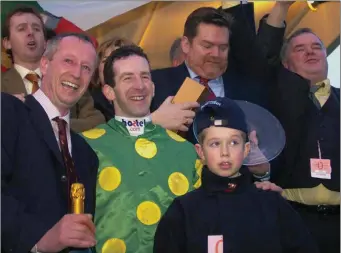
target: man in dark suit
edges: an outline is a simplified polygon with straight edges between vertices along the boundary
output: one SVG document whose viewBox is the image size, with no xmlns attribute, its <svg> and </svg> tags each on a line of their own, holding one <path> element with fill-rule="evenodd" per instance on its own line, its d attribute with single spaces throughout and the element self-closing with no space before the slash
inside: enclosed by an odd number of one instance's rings
<svg viewBox="0 0 341 253">
<path fill-rule="evenodd" d="M 271 176 L 271 180 L 284 188 L 283 194 L 303 219 L 318 244 L 321 253 L 335 253 L 340 252 L 340 122 L 340 89 L 333 87 L 328 78 L 328 65 L 326 48 L 320 38 L 310 28 L 301 28 L 292 33 L 283 44 L 281 51 L 277 50 L 266 56 L 269 60 L 272 83 L 272 109 L 274 114 L 280 121 L 286 131 L 286 145 Z M 275 22 L 271 13 L 267 20 L 262 20 L 259 33 L 262 48 L 277 41 L 269 38 L 284 36 L 284 27 Z M 282 17 L 282 24 L 286 16 L 286 12 L 277 11 Z M 275 45 L 276 49 L 280 49 L 280 45 Z"/>
<path fill-rule="evenodd" d="M 44 51 L 46 43 L 46 30 L 42 18 L 35 10 L 30 7 L 20 7 L 8 14 L 2 32 L 3 44 L 13 61 L 13 67 L 9 70 L 2 74 L 1 81 L 1 91 L 15 95 L 23 100 L 26 95 L 34 93 L 41 84 L 41 72 L 39 68 L 40 59 Z M 87 130 L 105 122 L 104 116 L 99 111 L 95 109 L 93 100 L 89 92 L 86 92 L 76 105 L 71 110 L 71 127 L 74 131 L 79 132 Z"/>
<path fill-rule="evenodd" d="M 151 106 L 153 122 L 171 130 L 188 131 L 185 138 L 195 144 L 195 140 L 191 126 L 195 113 L 188 109 L 193 109 L 190 104 L 176 105 L 171 104 L 172 97 L 177 93 L 186 77 L 190 77 L 205 86 L 210 91 L 210 97 L 227 97 L 237 100 L 245 100 L 266 107 L 268 106 L 268 84 L 262 81 L 263 70 L 254 63 L 262 58 L 254 48 L 255 44 L 255 34 L 250 25 L 248 19 L 244 17 L 243 5 L 234 7 L 233 13 L 237 21 L 233 25 L 231 16 L 224 11 L 208 7 L 199 8 L 192 12 L 186 20 L 182 40 L 182 48 L 185 54 L 185 62 L 177 67 L 156 70 L 152 72 L 152 78 L 155 85 L 155 94 Z M 269 163 L 252 167 L 252 171 L 259 179 L 264 180 L 269 178 Z M 233 50 L 229 50 L 231 44 L 235 45 Z M 168 106 L 168 114 L 163 112 Z M 233 34 L 230 41 L 231 29 Z"/>
<path fill-rule="evenodd" d="M 192 12 L 187 19 L 184 28 L 184 33 L 182 39 L 182 49 L 185 54 L 185 62 L 177 67 L 168 68 L 156 70 L 152 72 L 152 77 L 155 84 L 155 96 L 152 102 L 153 121 L 173 130 L 177 130 L 188 131 L 188 125 L 191 125 L 194 113 L 187 112 L 182 114 L 177 111 L 177 117 L 181 124 L 167 126 L 158 114 L 158 108 L 162 109 L 163 105 L 170 103 L 171 99 L 169 96 L 174 96 L 180 88 L 186 77 L 189 77 L 199 82 L 207 87 L 213 97 L 227 97 L 239 100 L 246 100 L 267 107 L 268 96 L 266 83 L 259 81 L 263 71 L 257 67 L 255 63 L 258 56 L 258 52 L 254 50 L 255 33 L 252 29 L 247 18 L 244 18 L 245 14 L 242 4 L 234 7 L 232 12 L 236 23 L 232 23 L 232 17 L 223 10 L 218 10 L 213 8 L 207 7 L 200 8 Z M 191 134 L 191 129 L 186 138 L 192 141 Z M 192 109 L 188 105 L 183 109 Z M 234 49 L 230 51 L 230 46 Z"/>
<path fill-rule="evenodd" d="M 96 154 L 84 140 L 70 129 L 70 110 L 84 94 L 88 87 L 92 75 L 96 66 L 96 51 L 91 41 L 87 36 L 78 34 L 66 34 L 57 36 L 48 42 L 47 48 L 41 60 L 40 67 L 42 78 L 41 88 L 32 95 L 27 96 L 24 103 L 11 95 L 2 92 L 1 101 L 1 118 L 2 122 L 1 133 L 1 147 L 2 161 L 1 180 L 2 252 L 59 252 L 70 247 L 75 248 L 86 248 L 95 246 L 95 228 L 92 220 L 95 210 L 95 192 L 98 161 Z M 70 214 L 72 210 L 70 192 L 70 187 L 74 182 L 82 183 L 85 188 L 85 214 Z"/>
</svg>

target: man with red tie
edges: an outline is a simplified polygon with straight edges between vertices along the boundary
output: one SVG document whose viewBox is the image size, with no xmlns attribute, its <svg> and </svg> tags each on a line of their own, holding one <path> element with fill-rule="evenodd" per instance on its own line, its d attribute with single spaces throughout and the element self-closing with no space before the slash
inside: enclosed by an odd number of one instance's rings
<svg viewBox="0 0 341 253">
<path fill-rule="evenodd" d="M 172 96 L 174 96 L 180 88 L 184 80 L 188 77 L 202 84 L 208 89 L 210 94 L 208 99 L 213 99 L 217 97 L 227 97 L 237 100 L 245 100 L 267 108 L 268 92 L 268 88 L 267 83 L 261 81 L 261 70 L 257 69 L 257 65 L 253 65 L 254 59 L 258 59 L 257 52 L 253 51 L 255 47 L 254 38 L 254 32 L 249 27 L 248 19 L 244 18 L 244 13 L 241 5 L 236 7 L 234 15 L 239 21 L 233 24 L 231 16 L 224 11 L 209 7 L 204 7 L 194 10 L 188 17 L 184 26 L 184 31 L 182 39 L 182 49 L 185 54 L 185 62 L 177 67 L 156 70 L 152 72 L 152 79 L 155 84 L 155 95 L 153 99 L 151 107 L 152 112 L 152 121 L 168 129 L 175 130 L 187 131 L 186 139 L 194 143 L 196 142 L 193 133 L 191 124 L 195 113 L 189 110 L 197 106 L 195 103 L 181 104 L 171 104 Z M 269 173 L 269 163 L 262 165 L 254 166 L 251 170 L 257 178 L 263 180 L 268 179 Z M 235 46 L 240 51 L 230 51 L 230 45 Z M 249 76 L 245 75 L 249 72 Z M 239 70 L 237 67 L 239 63 Z"/>
<path fill-rule="evenodd" d="M 213 99 L 216 97 L 228 97 L 232 99 L 242 100 L 246 100 L 257 104 L 267 108 L 268 93 L 267 83 L 260 81 L 259 75 L 263 72 L 257 68 L 257 64 L 253 64 L 258 55 L 255 51 L 255 33 L 250 26 L 242 5 L 235 6 L 232 12 L 233 17 L 225 11 L 209 7 L 204 7 L 194 10 L 188 17 L 184 26 L 184 31 L 181 43 L 182 49 L 185 55 L 185 62 L 176 67 L 154 70 L 152 73 L 152 78 L 155 85 L 155 95 L 151 106 L 153 122 L 156 122 L 166 128 L 174 130 L 188 131 L 186 138 L 190 141 L 195 141 L 192 134 L 191 125 L 194 113 L 189 110 L 193 108 L 193 104 L 179 105 L 175 105 L 171 104 L 171 98 L 177 93 L 187 76 L 205 86 L 209 91 L 210 95 L 208 99 Z M 194 103 L 194 108 L 198 105 Z"/>
<path fill-rule="evenodd" d="M 1 151 L 2 157 L 1 184 L 1 216 L 2 230 L 1 239 L 2 243 L 1 248 L 2 252 L 10 253 L 29 252 L 35 253 L 42 252 L 67 252 L 74 248 L 85 250 L 96 245 L 95 234 L 95 227 L 92 220 L 95 210 L 95 193 L 98 164 L 97 156 L 88 144 L 77 134 L 70 129 L 70 109 L 74 106 L 87 90 L 93 73 L 96 68 L 97 57 L 95 47 L 88 36 L 81 34 L 62 34 L 53 38 L 48 42 L 46 50 L 40 61 L 41 81 L 41 87 L 33 94 L 26 97 L 24 103 L 9 94 L 1 93 L 1 119 L 3 123 L 1 130 Z M 84 214 L 72 214 L 70 190 L 71 185 L 76 182 L 85 185 Z"/>
</svg>

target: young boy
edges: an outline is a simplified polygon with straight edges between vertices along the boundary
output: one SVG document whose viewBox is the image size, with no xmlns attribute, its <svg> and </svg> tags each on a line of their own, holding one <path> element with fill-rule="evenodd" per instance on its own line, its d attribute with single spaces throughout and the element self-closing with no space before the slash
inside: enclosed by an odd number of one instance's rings
<svg viewBox="0 0 341 253">
<path fill-rule="evenodd" d="M 303 223 L 298 215 L 285 200 L 277 192 L 259 190 L 254 186 L 249 178 L 239 172 L 251 146 L 248 141 L 248 130 L 244 113 L 234 101 L 226 98 L 218 98 L 214 101 L 209 101 L 200 108 L 194 121 L 194 131 L 199 143 L 196 147 L 196 151 L 205 165 L 202 172 L 202 184 L 200 188 L 175 199 L 159 223 L 154 240 L 154 253 L 225 253 L 229 252 L 240 253 L 275 253 L 290 252 L 309 253 L 318 252 L 316 247 Z"/>
</svg>

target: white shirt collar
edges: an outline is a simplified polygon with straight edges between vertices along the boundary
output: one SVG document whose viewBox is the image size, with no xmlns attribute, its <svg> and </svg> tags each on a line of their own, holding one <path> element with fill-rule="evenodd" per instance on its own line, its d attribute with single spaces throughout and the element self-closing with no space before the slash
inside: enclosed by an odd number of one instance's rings
<svg viewBox="0 0 341 253">
<path fill-rule="evenodd" d="M 33 96 L 40 104 L 48 115 L 50 121 L 52 121 L 55 117 L 59 117 L 63 119 L 67 122 L 67 127 L 69 130 L 70 126 L 70 112 L 68 112 L 65 116 L 61 116 L 60 113 L 53 103 L 50 100 L 42 91 L 43 90 L 39 89 L 33 94 Z"/>
<path fill-rule="evenodd" d="M 37 69 L 33 71 L 26 68 L 17 64 L 14 64 L 14 67 L 20 75 L 23 80 L 25 78 L 27 74 L 31 72 L 31 73 L 34 72 L 41 78 L 42 76 L 40 69 L 41 68 L 37 68 Z"/>
<path fill-rule="evenodd" d="M 197 78 L 199 77 L 188 65 L 186 61 L 185 60 L 185 64 L 187 68 L 191 79 Z M 211 81 L 215 80 L 219 82 L 221 82 L 222 78 L 222 76 L 219 76 L 218 78 L 210 80 Z"/>
</svg>

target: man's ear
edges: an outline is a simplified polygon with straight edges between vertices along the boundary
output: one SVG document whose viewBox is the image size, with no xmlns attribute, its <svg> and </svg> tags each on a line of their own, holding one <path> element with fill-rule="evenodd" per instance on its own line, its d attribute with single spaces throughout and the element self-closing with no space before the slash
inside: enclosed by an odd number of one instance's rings
<svg viewBox="0 0 341 253">
<path fill-rule="evenodd" d="M 3 38 L 2 43 L 3 41 L 3 47 L 7 50 L 8 50 L 12 49 L 10 39 L 9 41 L 8 37 L 4 37 L 6 38 Z"/>
<path fill-rule="evenodd" d="M 199 144 L 195 144 L 195 149 L 197 153 L 197 154 L 200 158 L 203 164 L 205 165 L 205 161 L 206 161 L 202 146 Z"/>
<path fill-rule="evenodd" d="M 113 88 L 107 84 L 106 84 L 102 87 L 102 91 L 104 95 L 107 99 L 108 100 L 112 102 L 113 101 L 116 99 L 116 96 Z"/>
<path fill-rule="evenodd" d="M 155 95 L 155 85 L 153 81 L 152 83 L 152 97 L 156 96 Z"/>
<path fill-rule="evenodd" d="M 48 68 L 49 62 L 50 62 L 48 58 L 44 56 L 43 55 L 40 61 L 40 69 L 43 76 L 46 74 Z"/>
<path fill-rule="evenodd" d="M 190 49 L 190 45 L 191 47 L 189 39 L 185 36 L 183 36 L 181 40 L 181 45 L 182 51 L 186 54 L 188 54 Z"/>
</svg>

